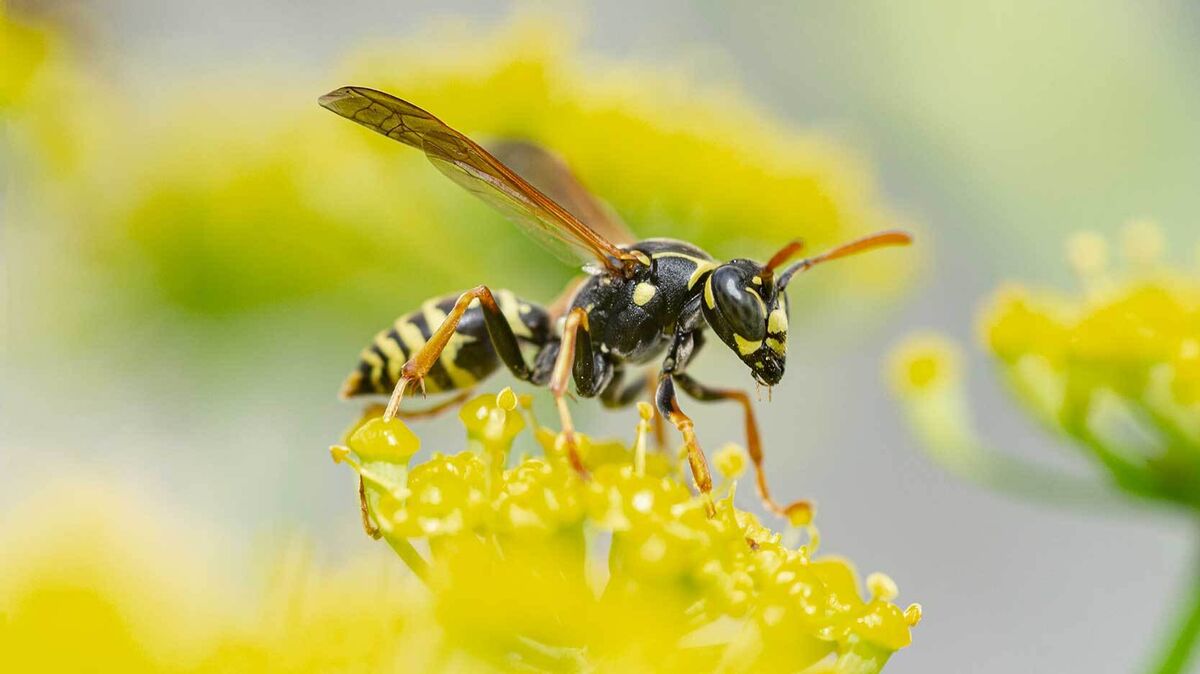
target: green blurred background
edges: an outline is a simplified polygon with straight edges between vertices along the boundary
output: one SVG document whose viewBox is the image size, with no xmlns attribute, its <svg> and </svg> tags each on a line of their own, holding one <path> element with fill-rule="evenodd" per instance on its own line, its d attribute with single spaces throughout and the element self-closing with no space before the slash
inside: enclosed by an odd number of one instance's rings
<svg viewBox="0 0 1200 674">
<path fill-rule="evenodd" d="M 191 523 L 216 564 L 234 565 L 269 541 L 301 531 L 327 561 L 385 553 L 360 534 L 349 484 L 325 452 L 358 410 L 334 394 L 370 335 L 421 300 L 483 282 L 537 299 L 552 297 L 571 271 L 463 194 L 416 155 L 319 110 L 315 96 L 342 84 L 369 84 L 410 98 L 473 135 L 533 137 L 561 151 L 641 234 L 688 237 L 719 256 L 764 257 L 794 235 L 822 246 L 880 226 L 907 226 L 918 232 L 919 247 L 825 270 L 794 285 L 789 375 L 760 410 L 772 479 L 779 494 L 815 498 L 826 549 L 889 572 L 927 617 L 889 671 L 1128 671 L 1156 636 L 1162 605 L 1182 570 L 1184 527 L 1155 517 L 1043 510 L 958 484 L 928 463 L 910 442 L 881 381 L 880 360 L 888 345 L 915 326 L 933 326 L 970 340 L 977 301 L 1004 278 L 1068 284 L 1061 241 L 1079 228 L 1114 232 L 1130 217 L 1160 221 L 1179 261 L 1192 264 L 1200 209 L 1200 10 L 1188 2 L 978 2 L 604 3 L 366 2 L 159 3 L 146 0 L 8 2 L 0 55 L 3 191 L 3 379 L 0 383 L 0 506 L 12 505 L 62 480 L 95 480 Z M 1010 451 L 1068 460 L 979 375 L 985 430 Z M 701 440 L 710 451 L 739 437 L 734 409 L 704 409 Z M 706 380 L 752 383 L 730 354 L 711 346 L 694 367 Z M 633 417 L 578 406 L 583 428 L 628 436 Z M 449 419 L 421 425 L 427 447 L 457 447 L 459 428 Z"/>
</svg>

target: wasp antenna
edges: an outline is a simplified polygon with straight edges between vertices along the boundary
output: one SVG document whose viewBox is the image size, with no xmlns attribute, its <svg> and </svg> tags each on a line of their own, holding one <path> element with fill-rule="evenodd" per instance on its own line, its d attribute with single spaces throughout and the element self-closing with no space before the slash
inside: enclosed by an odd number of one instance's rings
<svg viewBox="0 0 1200 674">
<path fill-rule="evenodd" d="M 767 263 L 763 266 L 763 274 L 768 280 L 773 276 L 774 270 L 792 258 L 804 248 L 804 241 L 799 238 L 788 243 L 769 259 Z"/>
<path fill-rule="evenodd" d="M 778 287 L 784 289 L 793 275 L 818 264 L 860 253 L 877 248 L 889 246 L 908 245 L 913 241 L 912 236 L 906 232 L 895 230 L 889 230 L 867 236 L 836 247 L 819 255 L 802 260 L 791 265 L 780 275 Z M 787 247 L 775 256 L 782 256 Z"/>
</svg>

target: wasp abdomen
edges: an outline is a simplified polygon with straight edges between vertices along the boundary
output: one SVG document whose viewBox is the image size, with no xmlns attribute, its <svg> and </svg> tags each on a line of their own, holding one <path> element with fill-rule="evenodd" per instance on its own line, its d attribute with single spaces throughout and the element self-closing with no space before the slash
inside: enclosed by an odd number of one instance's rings
<svg viewBox="0 0 1200 674">
<path fill-rule="evenodd" d="M 458 294 L 425 301 L 419 310 L 402 315 L 390 327 L 379 332 L 372 341 L 360 354 L 358 364 L 345 381 L 341 391 L 342 397 L 390 393 L 398 381 L 402 366 L 425 345 L 453 308 Z M 424 379 L 425 391 L 433 393 L 466 389 L 491 375 L 499 366 L 500 362 L 489 338 L 482 310 L 477 299 L 463 315 L 447 345 Z M 506 290 L 498 290 L 493 294 L 507 322 L 519 341 L 541 347 L 546 342 L 549 332 L 549 317 L 542 307 L 518 298 Z"/>
</svg>

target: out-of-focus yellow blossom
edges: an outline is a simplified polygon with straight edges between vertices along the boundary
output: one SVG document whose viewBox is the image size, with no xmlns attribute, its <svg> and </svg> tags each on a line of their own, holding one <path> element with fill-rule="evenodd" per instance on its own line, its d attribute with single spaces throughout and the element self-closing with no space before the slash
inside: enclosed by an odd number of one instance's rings
<svg viewBox="0 0 1200 674">
<path fill-rule="evenodd" d="M 1200 509 L 1200 272 L 1173 268 L 1159 260 L 1165 245 L 1160 231 L 1145 220 L 1128 225 L 1121 240 L 1129 270 L 1121 273 L 1107 267 L 1108 243 L 1096 233 L 1082 233 L 1068 243 L 1068 258 L 1078 272 L 1083 289 L 1076 297 L 1012 284 L 997 291 L 982 314 L 980 329 L 984 345 L 995 357 L 1008 384 L 1041 421 L 1078 444 L 1107 471 L 1116 485 L 1135 495 Z M 940 457 L 959 455 L 977 476 L 990 470 L 979 469 L 981 453 L 962 450 L 980 444 L 974 435 L 960 386 L 953 386 L 947 395 L 931 397 L 900 387 L 918 429 Z M 925 367 L 920 352 L 910 345 L 895 351 L 893 369 L 908 367 L 910 373 Z"/>
<path fill-rule="evenodd" d="M 366 484 L 373 519 L 414 574 L 387 558 L 363 555 L 340 569 L 321 567 L 303 541 L 272 546 L 264 582 L 221 531 L 112 482 L 65 482 L 40 486 L 31 499 L 0 509 L 0 669 L 6 672 L 150 672 L 175 674 L 305 672 L 793 672 L 812 666 L 842 674 L 878 672 L 895 650 L 907 646 L 921 609 L 895 607 L 896 585 L 882 574 L 869 575 L 865 599 L 852 566 L 844 559 L 812 557 L 816 542 L 794 549 L 724 498 L 713 520 L 665 461 L 634 466 L 635 449 L 607 449 L 586 483 L 557 455 L 504 462 L 527 423 L 511 392 L 478 398 L 463 409 L 470 450 L 410 464 L 420 444 L 403 423 L 367 418 L 334 455 L 354 466 Z"/>
<path fill-rule="evenodd" d="M 920 606 L 902 610 L 891 602 L 897 594 L 895 583 L 881 573 L 869 576 L 870 595 L 864 600 L 854 569 L 846 560 L 815 556 L 816 532 L 809 526 L 810 543 L 793 549 L 748 513 L 735 509 L 732 493 L 718 501 L 715 516 L 710 518 L 701 499 L 693 496 L 673 462 L 638 460 L 648 427 L 643 419 L 634 445 L 581 438 L 589 476 L 581 479 L 557 448 L 552 430 L 536 427 L 546 456 L 506 460 L 526 423 L 528 400 L 520 401 L 507 389 L 499 395 L 481 395 L 462 408 L 470 449 L 409 464 L 419 443 L 399 420 L 386 421 L 370 412 L 333 456 L 353 467 L 363 481 L 371 523 L 427 584 L 440 637 L 428 648 L 498 671 L 713 671 L 732 672 L 799 671 L 816 666 L 832 672 L 878 672 L 892 652 L 910 644 L 910 627 L 920 620 Z M 739 448 L 720 452 L 731 478 L 745 465 Z"/>
<path fill-rule="evenodd" d="M 892 352 L 889 361 L 889 377 L 893 390 L 900 394 L 911 394 L 916 395 L 940 391 L 956 383 L 960 375 L 960 356 L 957 345 L 936 333 L 927 333 L 913 336 Z"/>
<path fill-rule="evenodd" d="M 238 564 L 221 532 L 175 513 L 162 512 L 113 483 L 73 482 L 46 488 L 38 497 L 0 513 L 0 661 L 5 672 L 146 672 L 192 674 L 252 672 L 333 672 L 425 671 L 437 657 L 422 646 L 435 636 L 425 592 L 413 581 L 374 560 L 357 562 L 337 570 L 322 569 L 302 543 L 280 545 L 262 581 L 252 565 Z"/>
<path fill-rule="evenodd" d="M 1149 221 L 1137 221 L 1125 228 L 1120 244 L 1128 268 L 1118 271 L 1108 268 L 1108 242 L 1097 233 L 1079 233 L 1068 242 L 1067 257 L 1077 273 L 1083 290 L 1073 295 L 1009 284 L 997 291 L 981 315 L 981 338 L 1018 400 L 1048 428 L 1077 447 L 1104 472 L 1106 480 L 1090 479 L 988 448 L 977 431 L 955 362 L 957 348 L 943 337 L 915 336 L 894 350 L 889 368 L 911 425 L 932 458 L 956 474 L 994 488 L 1030 498 L 1083 505 L 1094 511 L 1115 506 L 1110 484 L 1139 499 L 1167 504 L 1195 518 L 1200 517 L 1200 267 L 1174 268 L 1160 260 L 1166 245 L 1161 232 Z M 1184 672 L 1200 639 L 1200 577 L 1193 573 L 1176 622 L 1149 672 L 1177 674 Z"/>
<path fill-rule="evenodd" d="M 21 166 L 48 177 L 61 178 L 70 176 L 88 156 L 99 152 L 101 131 L 111 119 L 108 114 L 110 99 L 96 78 L 84 67 L 63 36 L 53 25 L 33 18 L 12 16 L 4 3 L 0 3 L 0 123 L 4 124 L 7 178 L 14 179 L 22 176 Z M 89 196 L 83 183 L 71 185 L 80 197 Z M 21 182 L 23 191 L 29 187 Z M 40 190 L 35 196 L 45 196 Z"/>
<path fill-rule="evenodd" d="M 274 76 L 233 72 L 211 80 L 168 83 L 128 93 L 115 83 L 74 95 L 48 78 L 30 76 L 47 48 L 40 39 L 17 40 L 24 57 L 3 62 L 5 86 L 45 118 L 105 114 L 103 132 L 38 135 L 44 143 L 59 142 L 84 154 L 78 176 L 60 197 L 73 240 L 99 277 L 80 298 L 140 316 L 162 316 L 167 307 L 186 317 L 258 317 L 283 302 L 315 302 L 314 310 L 363 321 L 361 331 L 429 297 L 479 283 L 510 283 L 535 298 L 552 298 L 571 270 L 536 252 L 536 245 L 441 176 L 418 153 L 345 124 L 317 107 L 315 98 L 334 86 L 350 82 L 392 90 L 483 141 L 518 136 L 536 140 L 564 155 L 596 193 L 609 200 L 641 236 L 667 235 L 690 239 L 719 255 L 767 256 L 788 239 L 804 236 L 814 248 L 901 223 L 880 198 L 867 170 L 854 154 L 819 133 L 803 133 L 754 104 L 736 88 L 708 86 L 669 67 L 586 59 L 561 21 L 518 17 L 494 29 L 425 30 L 412 37 L 349 55 L 336 77 L 306 81 L 290 72 Z M 858 288 L 874 277 L 877 289 L 899 287 L 909 262 L 890 258 L 865 265 L 851 263 L 825 271 L 812 282 L 837 285 L 852 272 Z M 67 63 L 95 80 L 82 54 Z M 107 287 L 120 287 L 119 297 L 104 296 Z M 471 275 L 487 268 L 489 279 Z"/>
</svg>

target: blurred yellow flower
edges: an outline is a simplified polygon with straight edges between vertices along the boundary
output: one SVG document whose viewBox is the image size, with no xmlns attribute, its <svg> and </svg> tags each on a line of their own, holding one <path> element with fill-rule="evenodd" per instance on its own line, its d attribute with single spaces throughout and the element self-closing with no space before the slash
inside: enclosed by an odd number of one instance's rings
<svg viewBox="0 0 1200 674">
<path fill-rule="evenodd" d="M 845 559 L 814 557 L 817 533 L 809 526 L 809 543 L 794 549 L 733 504 L 733 494 L 719 500 L 714 518 L 668 463 L 636 460 L 647 426 L 643 423 L 633 444 L 583 442 L 605 450 L 585 455 L 591 478 L 582 480 L 555 447 L 552 430 L 537 428 L 546 457 L 522 457 L 510 468 L 506 460 L 528 414 L 508 389 L 498 395 L 480 395 L 463 409 L 472 449 L 453 454 L 437 454 L 410 467 L 408 456 L 416 447 L 403 423 L 368 414 L 343 446 L 333 447 L 334 459 L 349 464 L 363 481 L 371 524 L 429 588 L 443 648 L 499 670 L 783 672 L 828 665 L 831 672 L 879 672 L 891 653 L 910 644 L 910 628 L 921 619 L 919 605 L 903 610 L 891 603 L 899 590 L 884 574 L 872 574 L 866 582 L 871 594 L 864 600 L 854 569 Z M 736 475 L 741 449 L 722 451 L 730 476 Z M 604 566 L 596 553 L 608 548 Z"/>
<path fill-rule="evenodd" d="M 420 646 L 430 638 L 424 590 L 375 560 L 364 560 L 335 571 L 319 568 L 300 541 L 273 549 L 265 583 L 232 549 L 221 532 L 137 497 L 119 484 L 82 481 L 46 486 L 37 496 L 2 513 L 0 547 L 5 556 L 0 571 L 0 669 L 13 672 L 174 672 L 182 673 L 424 671 L 433 656 Z"/>
<path fill-rule="evenodd" d="M 949 471 L 987 486 L 1026 497 L 1106 509 L 1114 504 L 1109 484 L 1139 499 L 1166 504 L 1195 518 L 1200 515 L 1200 268 L 1172 268 L 1160 259 L 1166 245 L 1162 234 L 1150 221 L 1136 221 L 1125 229 L 1120 246 L 1128 268 L 1119 272 L 1108 268 L 1108 242 L 1096 233 L 1079 233 L 1068 242 L 1067 259 L 1077 272 L 1083 290 L 1073 296 L 1009 284 L 996 292 L 982 314 L 980 330 L 983 343 L 1017 398 L 1043 424 L 1081 449 L 1105 475 L 1105 480 L 1092 480 L 988 448 L 977 432 L 962 383 L 949 373 L 956 348 L 942 337 L 921 336 L 904 343 L 894 351 L 889 369 L 911 426 L 930 456 Z M 1154 671 L 1164 674 L 1183 673 L 1200 635 L 1200 577 L 1193 577 L 1191 589 Z"/>
<path fill-rule="evenodd" d="M 1135 495 L 1200 509 L 1200 346 L 1200 275 L 1195 270 L 1171 269 L 1158 258 L 1164 247 L 1161 234 L 1149 221 L 1138 221 L 1126 227 L 1121 245 L 1130 270 L 1122 274 L 1107 267 L 1107 241 L 1093 233 L 1079 234 L 1068 243 L 1068 257 L 1079 274 L 1084 291 L 1075 297 L 1010 284 L 996 292 L 982 314 L 980 329 L 983 343 L 994 356 L 1019 399 L 1044 422 L 1083 447 L 1111 476 L 1116 485 Z M 917 388 L 898 387 L 927 440 L 939 433 L 937 426 L 958 428 L 957 441 L 964 446 L 974 444 L 960 388 L 939 403 L 938 416 L 917 409 L 930 404 L 911 395 Z M 911 344 L 896 351 L 894 362 L 906 363 L 911 378 L 923 367 Z"/>
<path fill-rule="evenodd" d="M 89 285 L 88 301 L 157 317 L 165 306 L 193 317 L 249 316 L 283 302 L 315 301 L 326 312 L 377 317 L 480 281 L 470 271 L 487 268 L 492 282 L 501 278 L 549 299 L 571 272 L 535 252 L 517 231 L 447 182 L 416 153 L 330 119 L 317 108 L 314 98 L 335 84 L 352 82 L 396 91 L 484 141 L 517 136 L 539 141 L 564 155 L 596 193 L 609 200 L 640 235 L 686 237 L 720 255 L 766 256 L 786 240 L 804 236 L 814 248 L 903 223 L 883 204 L 867 170 L 853 153 L 820 134 L 801 132 L 752 103 L 737 88 L 708 85 L 667 66 L 586 59 L 561 21 L 518 16 L 494 29 L 427 30 L 397 43 L 356 50 L 327 84 L 301 84 L 293 73 L 271 78 L 232 72 L 211 80 L 164 84 L 131 94 L 110 83 L 86 92 L 88 116 L 103 119 L 103 133 L 88 126 L 39 135 L 35 145 L 59 143 L 81 156 L 82 167 L 57 203 L 69 209 L 70 233 L 101 282 Z M 31 126 L 64 114 L 78 127 L 83 94 L 55 79 L 34 75 L 48 50 L 79 79 L 98 80 L 83 54 L 73 54 L 67 44 L 6 24 L 22 57 L 3 66 L 4 98 L 27 100 Z M 893 290 L 911 266 L 899 256 L 866 264 L 848 263 L 814 278 L 814 283 Z M 100 294 L 108 286 L 122 289 L 118 299 Z"/>
<path fill-rule="evenodd" d="M 279 542 L 271 550 L 266 582 L 258 581 L 216 530 L 113 483 L 67 482 L 42 487 L 32 499 L 0 512 L 0 653 L 5 671 L 72 672 L 552 672 L 879 672 L 893 652 L 908 645 L 922 608 L 895 606 L 896 584 L 882 573 L 867 576 L 867 596 L 851 563 L 838 557 L 815 557 L 815 528 L 806 544 L 795 548 L 723 497 L 711 519 L 668 462 L 650 461 L 639 471 L 633 449 L 611 442 L 585 482 L 556 453 L 504 463 L 529 414 L 510 392 L 480 397 L 469 403 L 468 442 L 472 449 L 409 464 L 419 442 L 402 424 L 368 416 L 333 455 L 353 466 L 365 483 L 371 519 L 414 574 L 367 556 L 338 569 L 321 568 L 302 541 Z"/>
<path fill-rule="evenodd" d="M 900 394 L 918 394 L 939 391 L 957 382 L 960 376 L 960 354 L 956 344 L 936 333 L 923 333 L 911 336 L 893 350 L 889 358 L 888 373 L 893 390 Z"/>
</svg>

